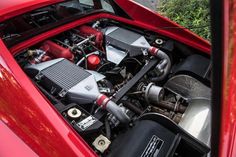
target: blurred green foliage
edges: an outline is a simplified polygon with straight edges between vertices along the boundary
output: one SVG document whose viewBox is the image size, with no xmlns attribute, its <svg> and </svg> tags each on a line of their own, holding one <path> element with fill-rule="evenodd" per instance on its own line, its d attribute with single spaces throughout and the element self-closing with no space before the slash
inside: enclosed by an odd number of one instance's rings
<svg viewBox="0 0 236 157">
<path fill-rule="evenodd" d="M 210 31 L 210 21 L 209 0 L 160 0 L 157 10 L 158 12 L 174 21 L 179 24 L 189 29 L 197 34 L 202 37 L 210 41 L 211 40 Z"/>
</svg>

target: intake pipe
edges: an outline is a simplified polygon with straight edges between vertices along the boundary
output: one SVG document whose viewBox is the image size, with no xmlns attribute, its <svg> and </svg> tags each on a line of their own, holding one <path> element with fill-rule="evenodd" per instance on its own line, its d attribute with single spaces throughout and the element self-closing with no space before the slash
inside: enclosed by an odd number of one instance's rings
<svg viewBox="0 0 236 157">
<path fill-rule="evenodd" d="M 71 61 L 75 60 L 74 59 L 74 56 L 72 52 L 71 52 L 69 48 L 65 48 L 61 46 L 56 43 L 49 40 L 48 40 L 44 42 L 40 48 L 46 52 L 48 54 L 56 58 L 65 58 Z"/>
<path fill-rule="evenodd" d="M 94 102 L 103 109 L 107 110 L 107 111 L 113 115 L 122 123 L 127 123 L 131 120 L 130 119 L 122 109 L 122 108 L 112 101 L 105 95 L 100 93 L 99 89 L 98 88 L 97 83 L 93 75 L 91 75 L 85 79 L 69 90 L 68 90 L 67 94 L 67 98 L 72 102 L 76 102 L 80 104 L 85 104 L 94 103 Z"/>
<path fill-rule="evenodd" d="M 92 27 L 85 25 L 82 26 L 81 25 L 78 29 L 80 33 L 80 35 L 81 35 L 85 37 L 87 37 L 93 35 L 95 36 L 95 42 L 96 46 L 100 49 L 102 49 L 103 43 L 103 33 L 99 31 Z"/>
<path fill-rule="evenodd" d="M 152 82 L 156 82 L 161 81 L 166 78 L 166 77 L 170 71 L 171 67 L 171 61 L 169 57 L 166 53 L 159 49 L 155 47 L 150 47 L 148 50 L 148 51 L 151 55 L 156 57 L 160 59 L 161 61 L 156 67 L 162 74 L 159 76 L 155 77 L 151 79 Z"/>
<path fill-rule="evenodd" d="M 130 119 L 127 115 L 117 104 L 112 101 L 106 96 L 102 94 L 100 95 L 99 96 L 96 101 L 96 104 L 100 106 L 104 109 L 105 109 L 110 113 L 114 115 L 121 123 L 127 123 L 131 120 Z"/>
</svg>

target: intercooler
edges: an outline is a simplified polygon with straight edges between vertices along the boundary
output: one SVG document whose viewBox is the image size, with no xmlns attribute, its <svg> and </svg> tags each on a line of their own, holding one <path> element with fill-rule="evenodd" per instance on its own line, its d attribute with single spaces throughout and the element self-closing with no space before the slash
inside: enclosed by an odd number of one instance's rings
<svg viewBox="0 0 236 157">
<path fill-rule="evenodd" d="M 118 27 L 109 27 L 104 30 L 105 35 L 105 39 L 107 44 L 124 51 L 124 52 L 128 52 L 130 57 L 138 56 L 143 54 L 144 49 L 147 49 L 151 47 L 143 35 L 136 33 L 127 29 L 125 29 Z"/>
<path fill-rule="evenodd" d="M 99 94 L 97 85 L 93 75 L 86 71 L 82 68 L 76 65 L 65 59 L 56 59 L 54 60 L 48 61 L 43 63 L 32 65 L 26 67 L 26 71 L 30 76 L 38 81 L 41 86 L 48 90 L 51 94 L 60 96 L 61 97 L 65 97 L 69 99 L 69 100 L 73 102 L 77 102 L 81 104 L 90 103 L 96 100 L 97 96 Z"/>
</svg>

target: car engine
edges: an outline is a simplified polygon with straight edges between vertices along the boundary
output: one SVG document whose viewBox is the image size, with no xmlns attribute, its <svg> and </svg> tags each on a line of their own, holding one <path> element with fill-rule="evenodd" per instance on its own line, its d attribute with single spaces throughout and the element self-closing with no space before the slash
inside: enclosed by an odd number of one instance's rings
<svg viewBox="0 0 236 157">
<path fill-rule="evenodd" d="M 132 27 L 112 20 L 101 19 L 75 28 L 41 42 L 16 55 L 15 58 L 26 73 L 40 90 L 52 103 L 64 118 L 100 156 L 121 157 L 125 156 L 134 157 L 168 156 L 181 157 L 194 156 L 198 157 L 207 155 L 209 151 L 211 124 L 211 90 L 210 86 L 211 66 L 209 58 L 176 41 L 161 36 L 155 33 Z"/>
</svg>

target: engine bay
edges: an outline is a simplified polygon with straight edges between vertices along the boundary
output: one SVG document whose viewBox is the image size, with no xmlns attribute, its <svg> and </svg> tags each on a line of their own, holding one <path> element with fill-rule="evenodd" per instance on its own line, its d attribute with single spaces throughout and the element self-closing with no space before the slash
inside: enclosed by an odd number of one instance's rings
<svg viewBox="0 0 236 157">
<path fill-rule="evenodd" d="M 73 128 L 93 149 L 100 156 L 115 156 L 119 157 L 126 156 L 134 157 L 139 156 L 145 157 L 154 156 L 158 157 L 163 156 L 185 157 L 192 156 L 200 157 L 208 155 L 211 135 L 211 89 L 210 85 L 211 65 L 210 58 L 178 42 L 159 35 L 155 33 L 132 27 L 110 19 L 99 19 L 57 35 L 39 43 L 17 54 L 15 58 L 21 67 L 40 90 L 52 103 L 64 118 Z"/>
</svg>

